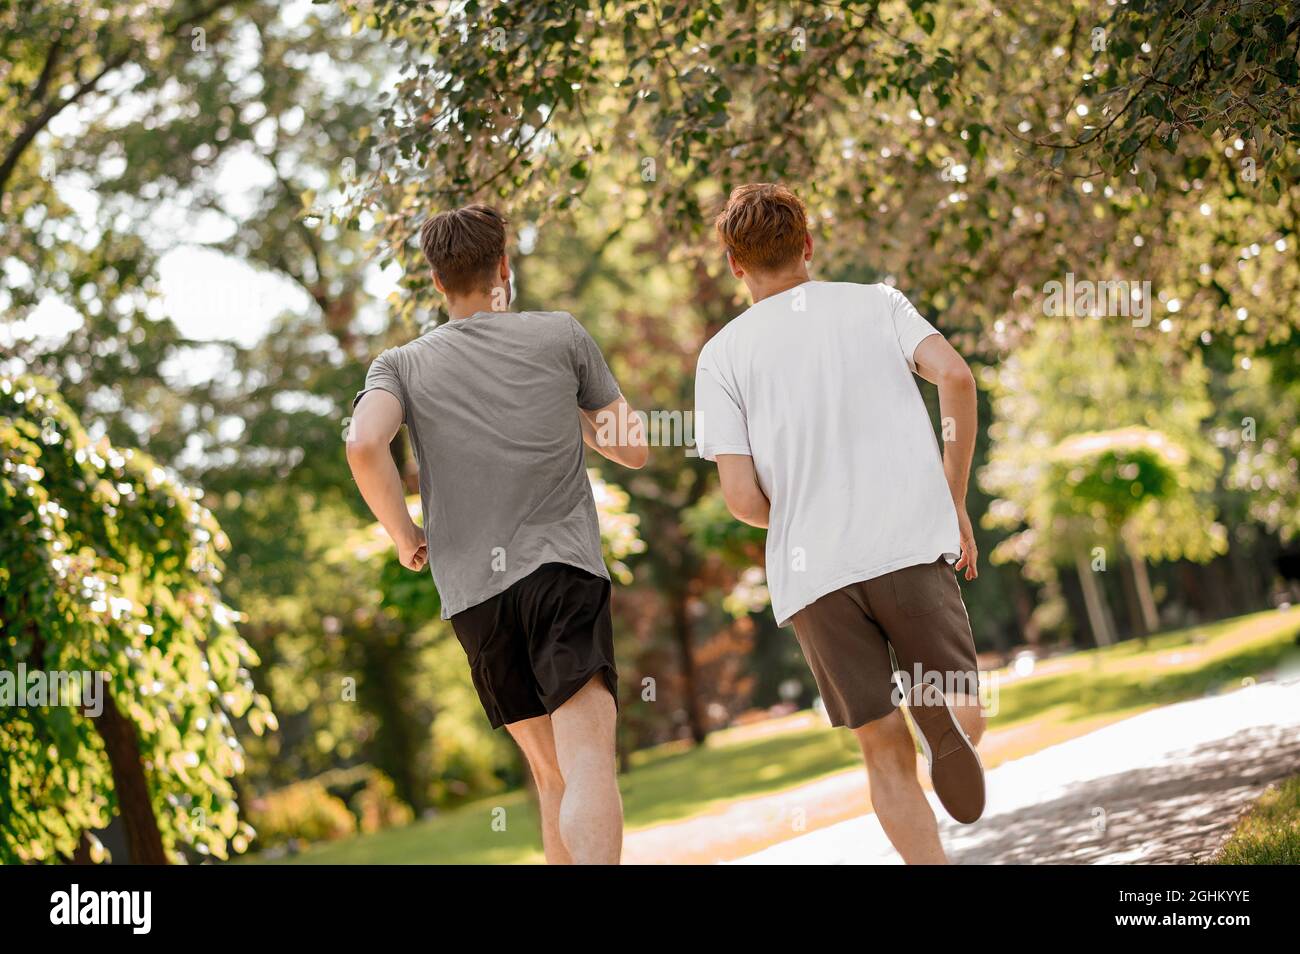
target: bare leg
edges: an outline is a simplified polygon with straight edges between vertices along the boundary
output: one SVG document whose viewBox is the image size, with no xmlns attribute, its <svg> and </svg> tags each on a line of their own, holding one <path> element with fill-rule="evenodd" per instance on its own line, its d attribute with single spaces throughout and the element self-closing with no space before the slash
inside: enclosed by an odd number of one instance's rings
<svg viewBox="0 0 1300 954">
<path fill-rule="evenodd" d="M 621 856 L 623 820 L 621 798 L 616 781 L 615 730 L 616 705 L 600 676 L 594 676 L 582 689 L 551 714 L 558 763 L 565 784 L 559 815 L 560 834 L 575 864 L 618 864 Z"/>
<path fill-rule="evenodd" d="M 900 710 L 895 711 L 854 730 L 866 762 L 872 804 L 886 834 L 907 864 L 948 864 L 939 838 L 936 820 L 918 779 L 916 745 Z"/>
<path fill-rule="evenodd" d="M 985 729 L 985 719 L 982 708 L 977 698 L 959 694 L 947 696 L 951 708 L 958 722 L 970 740 L 973 746 L 978 746 Z"/>
<path fill-rule="evenodd" d="M 548 864 L 572 864 L 573 861 L 560 835 L 560 810 L 565 788 L 557 757 L 553 729 L 550 716 L 542 716 L 508 724 L 506 728 L 524 753 L 538 791 L 540 807 L 544 853 Z"/>
</svg>

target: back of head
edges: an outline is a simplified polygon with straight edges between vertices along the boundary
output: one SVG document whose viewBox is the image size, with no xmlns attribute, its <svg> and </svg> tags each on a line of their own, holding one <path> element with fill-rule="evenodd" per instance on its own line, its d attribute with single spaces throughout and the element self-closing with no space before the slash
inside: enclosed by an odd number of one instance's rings
<svg viewBox="0 0 1300 954">
<path fill-rule="evenodd" d="M 435 275 L 448 295 L 457 296 L 491 289 L 498 264 L 505 253 L 507 219 L 489 206 L 476 204 L 438 214 L 427 220 L 421 228 L 420 239 L 421 248 Z"/>
<path fill-rule="evenodd" d="M 808 232 L 805 207 L 798 197 L 783 185 L 771 183 L 757 183 L 737 187 L 715 221 L 717 235 L 734 262 L 747 271 L 776 272 L 801 261 Z"/>
</svg>

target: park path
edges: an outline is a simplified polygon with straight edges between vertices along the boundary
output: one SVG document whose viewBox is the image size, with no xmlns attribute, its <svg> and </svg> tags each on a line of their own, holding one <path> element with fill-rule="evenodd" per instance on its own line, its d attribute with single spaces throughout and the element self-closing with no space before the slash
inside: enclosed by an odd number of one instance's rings
<svg viewBox="0 0 1300 954">
<path fill-rule="evenodd" d="M 860 765 L 794 787 L 723 802 L 690 817 L 631 831 L 625 836 L 623 859 L 625 864 L 699 864 L 737 860 L 783 840 L 858 817 L 872 811 L 865 772 Z M 1116 716 L 1108 715 L 1089 720 L 1045 725 L 1030 723 L 988 731 L 980 746 L 981 759 L 990 767 L 1086 734 L 1117 720 Z M 748 732 L 786 731 L 826 724 L 824 718 L 809 712 L 749 727 Z M 923 786 L 929 785 L 923 769 L 919 769 Z"/>
<path fill-rule="evenodd" d="M 1224 694 L 1158 708 L 996 767 L 987 773 L 988 805 L 984 817 L 972 827 L 950 821 L 931 795 L 945 845 L 954 863 L 1186 863 L 1207 858 L 1219 848 L 1245 807 L 1272 782 L 1300 773 L 1300 677 L 1292 676 Z M 901 864 L 873 813 L 859 816 L 796 836 L 739 859 L 742 864 Z"/>
</svg>

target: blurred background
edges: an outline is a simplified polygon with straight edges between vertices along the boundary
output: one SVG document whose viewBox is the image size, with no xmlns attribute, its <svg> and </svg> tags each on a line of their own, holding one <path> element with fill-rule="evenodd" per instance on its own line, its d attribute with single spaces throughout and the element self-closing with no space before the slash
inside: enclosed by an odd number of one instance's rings
<svg viewBox="0 0 1300 954">
<path fill-rule="evenodd" d="M 965 596 L 990 693 L 989 767 L 1062 743 L 1134 713 L 1286 675 L 1300 634 L 1300 437 L 1297 41 L 1300 15 L 1289 3 L 854 2 L 445 4 L 80 0 L 0 5 L 0 311 L 0 668 L 109 673 L 103 712 L 46 704 L 0 706 L 0 861 L 538 861 L 541 854 L 524 768 L 505 734 L 490 732 L 429 576 L 403 572 L 352 484 L 341 445 L 352 399 L 373 356 L 445 320 L 412 238 L 426 215 L 473 199 L 509 215 L 518 308 L 568 309 L 596 336 L 631 403 L 652 413 L 652 463 L 633 475 L 590 461 L 615 596 L 622 701 L 619 742 L 633 861 L 734 859 L 797 833 L 783 812 L 672 833 L 674 825 L 845 774 L 856 764 L 851 740 L 827 729 L 792 633 L 775 627 L 763 580 L 763 534 L 728 517 L 713 469 L 691 451 L 693 370 L 701 344 L 749 304 L 710 237 L 712 213 L 734 184 L 783 180 L 807 202 L 816 242 L 815 278 L 894 283 L 951 339 L 977 372 L 982 427 L 969 503 L 985 565 Z M 862 812 L 857 790 L 806 804 L 810 829 Z M 414 493 L 415 464 L 401 435 L 392 448 Z"/>
</svg>

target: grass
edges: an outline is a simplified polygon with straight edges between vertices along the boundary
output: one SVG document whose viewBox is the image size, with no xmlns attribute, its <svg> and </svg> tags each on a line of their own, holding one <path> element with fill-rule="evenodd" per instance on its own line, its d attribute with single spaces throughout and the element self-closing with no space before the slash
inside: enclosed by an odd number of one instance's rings
<svg viewBox="0 0 1300 954">
<path fill-rule="evenodd" d="M 491 864 L 538 863 L 542 861 L 540 828 L 535 810 L 524 791 L 517 790 L 473 802 L 441 815 L 417 821 L 408 826 L 317 846 L 304 853 L 276 860 L 280 863 L 299 864 Z M 255 857 L 248 860 L 256 863 L 262 860 Z M 501 831 L 500 819 L 506 823 Z"/>
<path fill-rule="evenodd" d="M 1006 670 L 997 673 L 997 708 L 989 723 L 990 730 L 1016 728 L 1016 745 L 1004 749 L 1000 760 L 1023 755 L 1149 708 L 1241 687 L 1244 679 L 1299 663 L 1300 607 L 1282 612 L 1270 611 L 1152 637 L 1144 647 L 1137 640 L 1046 661 L 1030 677 L 1012 677 Z M 751 726 L 719 731 L 698 749 L 675 743 L 638 752 L 621 782 L 628 830 L 696 815 L 722 803 L 797 786 L 858 765 L 859 754 L 849 733 L 833 731 L 803 712 L 757 731 Z M 517 791 L 479 800 L 404 828 L 320 846 L 283 861 L 330 864 L 405 863 L 527 863 L 541 860 L 539 827 L 534 809 L 524 792 Z"/>
<path fill-rule="evenodd" d="M 1181 630 L 1151 637 L 1144 648 L 1137 640 L 1071 655 L 1059 665 L 1044 665 L 1042 674 L 1019 680 L 1007 679 L 999 694 L 997 713 L 990 721 L 990 728 L 1008 727 L 1026 722 L 1044 720 L 1070 722 L 1106 714 L 1123 717 L 1164 704 L 1200 697 L 1214 691 L 1237 688 L 1247 679 L 1299 660 L 1300 612 L 1300 608 L 1283 611 L 1267 611 L 1188 630 Z"/>
<path fill-rule="evenodd" d="M 631 770 L 620 780 L 629 829 L 683 818 L 722 802 L 790 787 L 853 765 L 857 750 L 849 735 L 824 728 L 804 713 L 787 720 L 793 723 L 811 723 L 816 727 L 783 732 L 753 741 L 732 741 L 731 736 L 749 734 L 728 729 L 714 734 L 703 748 L 689 748 L 678 743 L 635 753 Z M 319 846 L 305 853 L 279 860 L 289 863 L 360 864 L 447 863 L 525 863 L 541 860 L 539 823 L 533 805 L 522 790 L 474 801 L 453 811 L 405 827 Z"/>
<path fill-rule="evenodd" d="M 1268 789 L 1242 818 L 1233 833 L 1215 858 L 1213 863 L 1223 865 L 1300 865 L 1300 776 L 1294 776 Z"/>
</svg>

